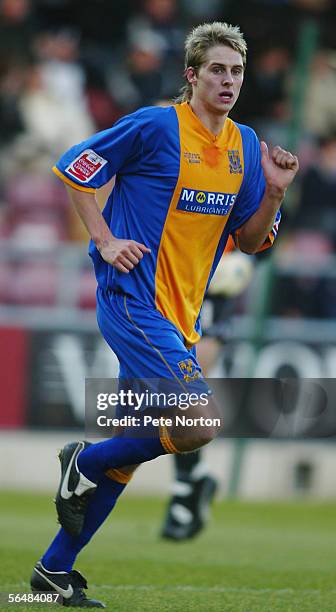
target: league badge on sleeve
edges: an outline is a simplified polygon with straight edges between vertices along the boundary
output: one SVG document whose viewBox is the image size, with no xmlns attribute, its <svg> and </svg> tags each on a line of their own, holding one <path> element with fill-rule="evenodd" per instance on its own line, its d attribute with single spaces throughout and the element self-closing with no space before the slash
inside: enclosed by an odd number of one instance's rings
<svg viewBox="0 0 336 612">
<path fill-rule="evenodd" d="M 71 163 L 65 170 L 68 174 L 83 183 L 87 183 L 89 181 L 108 163 L 106 159 L 103 158 L 96 153 L 92 149 L 88 149 L 84 151 L 74 160 Z"/>
<path fill-rule="evenodd" d="M 229 165 L 230 169 L 230 174 L 242 174 L 242 167 L 240 157 L 239 150 L 228 150 Z"/>
</svg>

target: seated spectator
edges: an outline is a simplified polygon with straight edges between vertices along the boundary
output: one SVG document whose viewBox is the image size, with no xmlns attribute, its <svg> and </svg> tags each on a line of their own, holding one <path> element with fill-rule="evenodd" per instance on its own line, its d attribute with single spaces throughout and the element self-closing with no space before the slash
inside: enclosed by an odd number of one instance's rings
<svg viewBox="0 0 336 612">
<path fill-rule="evenodd" d="M 159 38 L 154 32 L 148 31 L 139 33 L 137 39 L 134 38 L 126 56 L 126 62 L 121 67 L 115 66 L 112 67 L 109 75 L 109 87 L 111 92 L 115 97 L 118 103 L 129 112 L 134 110 L 139 107 L 149 105 L 159 97 L 165 97 L 164 88 L 164 84 L 167 80 L 163 69 L 162 50 L 161 42 Z"/>
<path fill-rule="evenodd" d="M 336 132 L 332 132 L 327 136 L 319 138 L 319 145 L 314 158 L 314 162 L 306 171 L 303 176 L 299 204 L 292 222 L 295 230 L 302 229 L 309 229 L 319 231 L 327 236 L 332 242 L 336 252 Z"/>
<path fill-rule="evenodd" d="M 306 131 L 314 136 L 327 135 L 331 129 L 336 130 L 336 106 L 335 102 L 336 98 L 336 59 L 335 52 L 326 50 L 320 50 L 315 56 L 314 60 L 311 67 L 310 81 L 305 99 L 305 104 L 304 123 Z"/>
<path fill-rule="evenodd" d="M 0 54 L 1 58 L 7 57 L 10 61 L 14 60 L 19 61 L 32 57 L 31 52 L 31 45 L 33 37 L 38 27 L 38 19 L 35 8 L 31 0 L 0 0 Z"/>
<path fill-rule="evenodd" d="M 76 96 L 61 96 L 59 92 L 55 92 L 54 88 L 46 76 L 45 66 L 33 63 L 27 71 L 25 87 L 21 97 L 19 106 L 26 131 L 36 143 L 48 149 L 54 157 L 70 147 L 74 139 L 83 140 L 93 133 L 95 129 L 88 110 L 84 102 L 84 93 L 80 104 Z M 60 75 L 61 80 L 67 81 L 66 75 Z"/>
</svg>

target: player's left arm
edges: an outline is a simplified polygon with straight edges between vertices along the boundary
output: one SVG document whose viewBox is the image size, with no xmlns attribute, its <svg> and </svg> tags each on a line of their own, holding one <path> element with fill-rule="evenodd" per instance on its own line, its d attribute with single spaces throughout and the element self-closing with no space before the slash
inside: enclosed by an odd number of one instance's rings
<svg viewBox="0 0 336 612">
<path fill-rule="evenodd" d="M 274 225 L 278 211 L 286 193 L 287 188 L 292 182 L 299 168 L 298 158 L 290 152 L 286 151 L 279 146 L 274 147 L 270 156 L 266 142 L 261 142 L 261 163 L 266 183 L 265 192 L 258 208 L 254 214 L 239 228 L 239 249 L 249 254 L 254 254 L 261 248 Z"/>
</svg>

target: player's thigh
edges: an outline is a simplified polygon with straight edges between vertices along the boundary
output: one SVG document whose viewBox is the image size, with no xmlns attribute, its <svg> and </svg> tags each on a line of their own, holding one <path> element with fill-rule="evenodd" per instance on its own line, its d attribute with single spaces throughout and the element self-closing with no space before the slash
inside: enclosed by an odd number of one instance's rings
<svg viewBox="0 0 336 612">
<path fill-rule="evenodd" d="M 168 434 L 178 441 L 177 448 L 183 450 L 192 450 L 210 441 L 218 432 L 218 426 L 209 423 L 206 425 L 196 420 L 202 417 L 209 420 L 218 418 L 218 411 L 210 390 L 202 375 L 201 369 L 196 358 L 196 349 L 189 350 L 184 346 L 183 338 L 176 328 L 155 309 L 147 308 L 128 297 L 117 295 L 103 300 L 98 315 L 101 330 L 105 338 L 120 360 L 120 383 L 125 391 L 129 389 L 142 393 L 148 390 L 159 396 L 159 404 L 146 403 L 141 410 L 155 407 L 166 419 L 171 418 L 172 426 L 168 426 Z M 189 419 L 195 419 L 195 427 L 183 426 L 182 421 L 175 417 L 181 417 L 187 413 Z M 133 413 L 132 405 L 118 409 L 117 414 Z M 188 439 L 187 447 L 180 441 Z M 134 384 L 140 386 L 134 389 Z"/>
<path fill-rule="evenodd" d="M 100 292 L 97 298 L 97 317 L 99 326 L 103 336 L 117 356 L 120 363 L 120 376 L 124 378 L 145 378 L 170 379 L 175 380 L 182 388 L 187 388 L 189 383 L 202 378 L 202 372 L 196 358 L 195 350 L 189 350 L 185 347 L 182 336 L 172 323 L 162 316 L 157 309 L 148 307 L 125 295 Z"/>
</svg>

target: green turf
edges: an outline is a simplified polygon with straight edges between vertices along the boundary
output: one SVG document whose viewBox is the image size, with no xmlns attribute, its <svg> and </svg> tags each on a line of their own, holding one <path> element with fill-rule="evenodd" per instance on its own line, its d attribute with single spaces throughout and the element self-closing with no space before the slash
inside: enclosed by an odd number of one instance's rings
<svg viewBox="0 0 336 612">
<path fill-rule="evenodd" d="M 105 601 L 110 611 L 159 612 L 165 611 L 198 612 L 222 611 L 227 612 L 327 612 L 336 610 L 336 531 L 335 526 L 336 504 L 216 502 L 210 526 L 197 540 L 182 544 L 163 542 L 157 537 L 164 506 L 163 500 L 127 496 L 121 500 L 114 514 L 79 559 L 78 567 L 89 581 L 89 594 Z M 33 564 L 47 545 L 56 528 L 53 504 L 48 497 L 29 494 L 0 493 L 1 556 L 0 589 L 1 593 L 29 591 L 28 581 Z M 17 609 L 31 611 L 56 608 L 43 605 L 7 605 L 2 602 L 0 606 L 1 611 Z"/>
</svg>

